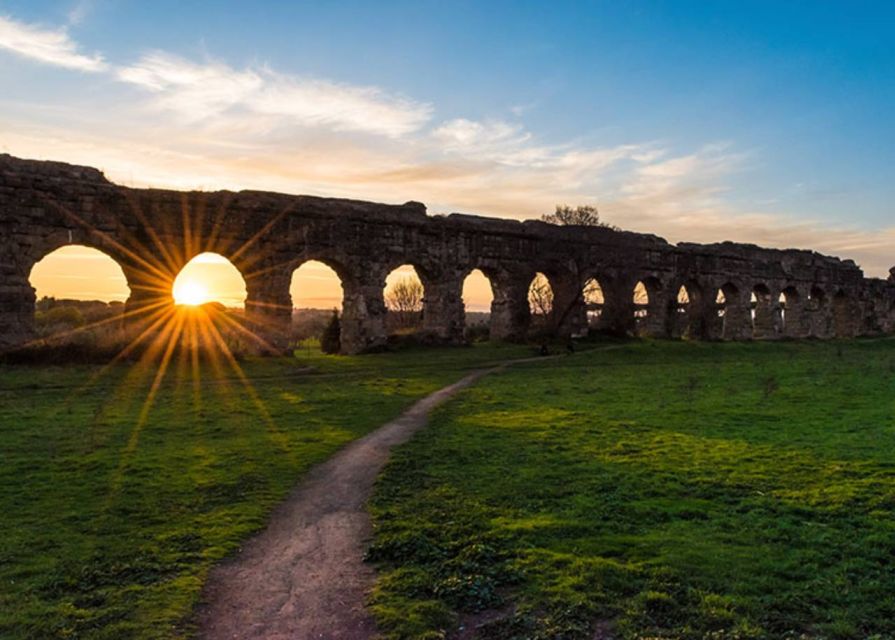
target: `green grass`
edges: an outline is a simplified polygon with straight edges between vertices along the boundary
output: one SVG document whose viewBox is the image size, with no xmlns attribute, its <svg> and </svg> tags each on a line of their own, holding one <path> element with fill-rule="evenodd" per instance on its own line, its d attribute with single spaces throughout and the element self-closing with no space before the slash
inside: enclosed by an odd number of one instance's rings
<svg viewBox="0 0 895 640">
<path fill-rule="evenodd" d="M 733 344 L 639 343 L 516 367 L 487 378 L 438 411 L 429 427 L 399 449 L 379 481 L 372 508 L 377 532 L 369 555 L 381 572 L 371 606 L 388 638 L 441 638 L 472 612 L 490 611 L 477 638 L 593 638 L 598 627 L 618 638 L 734 639 L 739 638 L 895 638 L 895 346 L 893 339 L 827 343 Z"/>
<path fill-rule="evenodd" d="M 506 346 L 328 358 L 303 350 L 294 358 L 251 360 L 242 363 L 255 395 L 230 371 L 217 373 L 207 363 L 201 366 L 201 380 L 195 383 L 188 369 L 176 365 L 163 382 L 145 419 L 141 419 L 156 371 L 149 367 L 118 365 L 94 382 L 99 367 L 0 366 L 0 638 L 170 638 L 190 635 L 189 620 L 210 565 L 236 550 L 240 542 L 262 527 L 269 513 L 310 466 L 328 457 L 340 447 L 392 418 L 416 399 L 461 377 L 468 368 L 528 351 Z"/>
</svg>

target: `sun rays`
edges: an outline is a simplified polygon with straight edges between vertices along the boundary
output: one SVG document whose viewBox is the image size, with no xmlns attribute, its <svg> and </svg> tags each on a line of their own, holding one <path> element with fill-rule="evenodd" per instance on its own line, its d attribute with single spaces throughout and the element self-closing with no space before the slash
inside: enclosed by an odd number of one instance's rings
<svg viewBox="0 0 895 640">
<path fill-rule="evenodd" d="M 187 278 L 181 280 L 179 275 L 177 280 L 174 284 L 172 290 L 174 301 L 176 305 L 199 306 L 212 300 L 208 287 L 199 280 Z"/>
<path fill-rule="evenodd" d="M 123 204 L 142 228 L 139 234 L 128 228 L 109 229 L 94 225 L 77 211 L 58 204 L 56 210 L 70 223 L 67 242 L 100 250 L 123 269 L 130 295 L 122 311 L 114 317 L 88 323 L 49 340 L 35 340 L 28 346 L 52 349 L 100 327 L 116 327 L 121 342 L 101 358 L 102 364 L 71 395 L 59 411 L 65 411 L 83 392 L 112 380 L 107 408 L 111 412 L 123 402 L 134 407 L 136 417 L 121 447 L 118 462 L 110 477 L 105 511 L 111 511 L 126 487 L 142 442 L 160 418 L 152 418 L 171 394 L 182 394 L 190 411 L 202 413 L 204 407 L 220 404 L 227 407 L 238 396 L 247 399 L 255 419 L 265 426 L 268 439 L 287 455 L 292 455 L 282 428 L 277 423 L 240 362 L 254 354 L 281 353 L 292 310 L 292 300 L 267 297 L 259 284 L 282 273 L 291 275 L 296 269 L 295 257 L 282 251 L 281 241 L 264 239 L 294 211 L 295 203 L 283 203 L 278 210 L 268 213 L 263 223 L 240 239 L 223 232 L 231 215 L 232 194 L 179 194 L 179 211 L 172 216 L 158 214 L 158 202 L 127 191 Z M 187 267 L 196 261 L 203 267 L 228 265 L 245 290 L 245 308 L 236 308 L 234 296 L 225 296 Z"/>
<path fill-rule="evenodd" d="M 137 237 L 123 228 L 112 234 L 91 224 L 72 210 L 60 211 L 75 226 L 68 242 L 100 250 L 123 268 L 130 294 L 122 313 L 29 344 L 33 347 L 57 348 L 73 338 L 101 327 L 117 327 L 121 341 L 100 367 L 71 393 L 68 404 L 89 388 L 118 376 L 108 396 L 140 407 L 110 480 L 106 505 L 110 509 L 127 483 L 129 470 L 146 429 L 152 427 L 152 415 L 160 397 L 185 391 L 194 411 L 201 411 L 205 404 L 227 401 L 238 394 L 247 397 L 272 442 L 282 449 L 287 449 L 283 434 L 240 362 L 246 355 L 281 351 L 270 337 L 283 328 L 271 319 L 283 314 L 285 305 L 257 299 L 245 309 L 222 305 L 236 301 L 225 298 L 199 274 L 188 268 L 193 261 L 204 267 L 226 263 L 247 290 L 248 284 L 281 268 L 288 270 L 292 263 L 279 264 L 271 260 L 272 247 L 257 240 L 288 212 L 288 207 L 266 221 L 263 229 L 242 242 L 220 236 L 230 201 L 229 197 L 208 198 L 206 194 L 182 195 L 180 216 L 168 217 L 151 216 L 152 204 L 128 195 L 129 208 L 147 229 Z"/>
</svg>

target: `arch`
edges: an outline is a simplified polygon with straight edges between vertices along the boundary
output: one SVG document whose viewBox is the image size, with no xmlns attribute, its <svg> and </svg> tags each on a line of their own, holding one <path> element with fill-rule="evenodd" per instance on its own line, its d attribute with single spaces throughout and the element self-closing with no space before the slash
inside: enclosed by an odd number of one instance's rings
<svg viewBox="0 0 895 640">
<path fill-rule="evenodd" d="M 800 300 L 800 296 L 798 290 L 793 286 L 788 286 L 781 291 L 778 300 L 781 305 L 788 305 L 792 306 Z"/>
<path fill-rule="evenodd" d="M 130 288 L 121 266 L 108 254 L 100 250 L 83 245 L 66 245 L 50 252 L 32 266 L 28 280 L 34 288 L 37 297 L 67 298 L 77 300 L 91 300 L 124 302 L 130 294 Z"/>
<path fill-rule="evenodd" d="M 247 296 L 246 280 L 236 266 L 221 254 L 210 252 L 204 252 L 195 256 L 180 269 L 171 286 L 171 294 L 176 305 L 199 306 L 210 303 L 218 303 L 227 308 L 244 309 Z"/>
<path fill-rule="evenodd" d="M 531 330 L 535 333 L 545 333 L 550 330 L 553 319 L 554 301 L 555 297 L 553 287 L 547 275 L 542 272 L 537 272 L 531 280 L 528 289 L 527 296 L 531 320 Z"/>
<path fill-rule="evenodd" d="M 824 306 L 826 295 L 823 289 L 817 285 L 813 285 L 809 291 L 808 302 L 808 309 L 812 311 L 819 311 Z"/>
<path fill-rule="evenodd" d="M 481 269 L 475 268 L 464 277 L 461 292 L 464 311 L 464 327 L 465 339 L 473 341 L 490 338 L 491 309 L 494 298 L 494 291 L 492 281 Z"/>
<path fill-rule="evenodd" d="M 658 318 L 657 307 L 661 290 L 661 283 L 657 278 L 650 276 L 637 281 L 633 288 L 631 293 L 633 305 L 634 329 L 638 335 L 660 335 L 665 329 L 665 319 Z"/>
<path fill-rule="evenodd" d="M 384 300 L 387 311 L 386 322 L 386 327 L 390 334 L 406 334 L 416 332 L 422 328 L 425 299 L 425 286 L 415 265 L 407 263 L 394 268 L 386 277 L 383 292 Z"/>
<path fill-rule="evenodd" d="M 650 297 L 648 289 L 643 281 L 638 281 L 634 286 L 632 298 L 633 299 L 635 324 L 639 326 L 649 315 L 649 311 Z"/>
<path fill-rule="evenodd" d="M 32 265 L 28 278 L 34 292 L 31 310 L 37 337 L 51 338 L 55 341 L 89 341 L 95 344 L 114 342 L 121 338 L 119 334 L 124 313 L 124 303 L 130 295 L 130 287 L 121 265 L 106 252 L 84 245 L 66 245 L 51 251 Z"/>
<path fill-rule="evenodd" d="M 587 325 L 589 329 L 594 329 L 601 328 L 604 323 L 604 311 L 606 303 L 606 295 L 600 282 L 596 277 L 592 277 L 586 280 L 582 290 L 582 295 L 586 311 L 587 321 Z"/>
<path fill-rule="evenodd" d="M 740 289 L 736 284 L 728 281 L 718 288 L 715 295 L 714 306 L 715 310 L 714 319 L 715 334 L 723 340 L 736 340 L 751 336 L 751 318 L 746 318 L 746 310 L 741 300 Z M 744 337 L 744 323 L 748 323 L 748 335 Z"/>
<path fill-rule="evenodd" d="M 725 317 L 730 300 L 734 299 L 738 293 L 735 286 L 730 283 L 728 283 L 717 289 L 715 300 L 716 316 L 720 318 Z"/>
<path fill-rule="evenodd" d="M 679 311 L 686 311 L 686 307 L 690 302 L 690 296 L 687 290 L 686 285 L 681 285 L 678 291 L 676 299 L 677 306 Z"/>
<path fill-rule="evenodd" d="M 795 286 L 790 285 L 784 288 L 780 293 L 778 299 L 779 317 L 780 329 L 783 334 L 789 337 L 797 337 L 801 332 L 800 322 L 801 298 L 800 294 Z"/>
<path fill-rule="evenodd" d="M 342 280 L 336 270 L 325 262 L 318 260 L 306 260 L 294 269 L 290 278 L 289 294 L 290 298 L 290 342 L 296 344 L 306 339 L 320 338 L 330 322 L 333 312 L 341 312 L 344 300 L 344 292 Z"/>
<path fill-rule="evenodd" d="M 693 281 L 687 281 L 678 288 L 673 305 L 673 313 L 671 317 L 671 336 L 685 338 L 702 337 L 705 332 L 705 322 L 701 312 L 701 304 L 702 294 L 701 287 Z"/>
<path fill-rule="evenodd" d="M 819 338 L 828 337 L 831 331 L 829 319 L 826 312 L 827 302 L 827 296 L 825 290 L 820 286 L 815 284 L 810 287 L 807 297 L 802 307 L 803 315 L 803 321 L 806 327 L 806 335 L 810 337 L 815 337 Z"/>
</svg>

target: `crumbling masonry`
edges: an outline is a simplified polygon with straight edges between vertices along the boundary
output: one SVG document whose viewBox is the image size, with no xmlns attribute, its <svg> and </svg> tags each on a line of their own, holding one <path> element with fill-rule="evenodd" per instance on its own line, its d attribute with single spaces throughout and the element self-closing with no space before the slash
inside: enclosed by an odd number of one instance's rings
<svg viewBox="0 0 895 640">
<path fill-rule="evenodd" d="M 269 345 L 282 345 L 291 316 L 290 280 L 294 270 L 310 259 L 332 266 L 341 279 L 343 290 L 342 348 L 351 354 L 379 347 L 387 340 L 383 291 L 386 275 L 398 265 L 413 264 L 425 286 L 423 330 L 431 339 L 449 343 L 464 341 L 463 279 L 476 268 L 490 279 L 494 296 L 491 311 L 491 339 L 515 340 L 525 338 L 531 320 L 527 292 L 536 271 L 547 275 L 555 296 L 551 329 L 559 336 L 581 335 L 591 328 L 648 336 L 731 340 L 879 335 L 895 331 L 895 269 L 888 280 L 866 278 L 855 263 L 802 250 L 776 250 L 735 243 L 673 245 L 656 236 L 600 228 L 558 227 L 535 221 L 523 222 L 456 214 L 430 217 L 419 202 L 396 205 L 249 191 L 208 193 L 126 188 L 111 183 L 96 169 L 52 162 L 28 161 L 0 154 L 0 350 L 26 344 L 33 336 L 35 292 L 28 280 L 33 265 L 63 245 L 78 244 L 104 251 L 122 267 L 130 288 L 129 323 L 139 323 L 140 311 L 172 303 L 170 285 L 181 268 L 197 254 L 211 250 L 231 260 L 247 284 L 246 319 Z M 591 277 L 600 282 L 603 303 L 587 305 L 581 291 Z M 635 303 L 632 293 L 638 281 L 646 287 L 649 302 Z M 678 298 L 682 286 L 689 296 Z"/>
</svg>

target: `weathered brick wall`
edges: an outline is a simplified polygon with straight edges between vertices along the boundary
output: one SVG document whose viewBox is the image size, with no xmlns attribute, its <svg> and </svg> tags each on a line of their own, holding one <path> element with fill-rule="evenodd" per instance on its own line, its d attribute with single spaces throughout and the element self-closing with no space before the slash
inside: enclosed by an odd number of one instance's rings
<svg viewBox="0 0 895 640">
<path fill-rule="evenodd" d="M 343 284 L 343 347 L 351 353 L 377 347 L 385 341 L 384 279 L 392 269 L 406 262 L 415 266 L 425 286 L 424 330 L 437 341 L 463 341 L 462 282 L 471 270 L 479 268 L 493 284 L 492 338 L 513 339 L 525 337 L 530 318 L 526 292 L 536 271 L 548 275 L 555 297 L 552 329 L 564 335 L 585 333 L 588 322 L 581 288 L 589 278 L 597 278 L 605 297 L 593 326 L 619 332 L 720 339 L 853 336 L 893 332 L 895 282 L 866 278 L 854 262 L 797 250 L 775 250 L 734 243 L 673 245 L 655 236 L 599 228 L 557 227 L 534 221 L 522 222 L 462 215 L 428 217 L 422 204 L 391 205 L 260 192 L 185 192 L 131 189 L 111 184 L 95 169 L 58 163 L 21 160 L 5 155 L 0 156 L 0 348 L 22 344 L 32 337 L 34 292 L 28 281 L 33 265 L 53 250 L 71 243 L 100 249 L 121 265 L 132 293 L 127 308 L 133 313 L 171 303 L 170 287 L 179 270 L 196 255 L 209 250 L 228 258 L 244 276 L 248 293 L 245 310 L 253 328 L 273 345 L 282 344 L 292 307 L 289 291 L 292 272 L 307 260 L 320 260 L 335 269 Z M 650 303 L 638 308 L 631 295 L 638 280 L 647 285 Z M 690 302 L 679 305 L 676 294 L 684 285 Z"/>
</svg>

